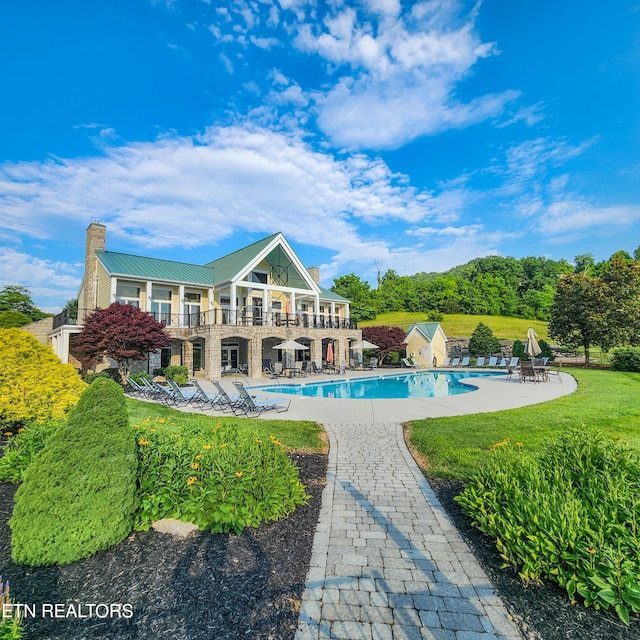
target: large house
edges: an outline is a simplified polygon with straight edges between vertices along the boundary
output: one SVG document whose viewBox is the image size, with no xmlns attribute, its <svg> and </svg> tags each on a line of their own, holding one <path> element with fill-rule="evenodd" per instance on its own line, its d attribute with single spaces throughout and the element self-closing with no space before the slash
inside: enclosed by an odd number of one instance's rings
<svg viewBox="0 0 640 640">
<path fill-rule="evenodd" d="M 284 358 L 307 359 L 320 363 L 327 358 L 327 350 L 334 355 L 335 362 L 348 361 L 350 345 L 361 340 L 361 332 L 349 315 L 349 301 L 321 286 L 318 267 L 305 268 L 281 232 L 277 233 L 234 252 L 202 265 L 106 251 L 106 227 L 95 221 L 87 228 L 84 275 L 78 297 L 78 318 L 72 320 L 65 311 L 55 318 L 50 339 L 54 349 L 65 363 L 73 358 L 73 335 L 80 332 L 84 318 L 98 308 L 104 308 L 115 302 L 134 305 L 153 315 L 164 324 L 173 341 L 170 347 L 150 356 L 149 362 L 143 365 L 150 370 L 172 364 L 185 365 L 193 376 L 217 377 L 227 368 L 243 368 L 251 378 L 261 376 L 266 361 L 277 362 Z M 287 340 L 293 340 L 309 348 L 292 352 L 274 348 Z"/>
</svg>

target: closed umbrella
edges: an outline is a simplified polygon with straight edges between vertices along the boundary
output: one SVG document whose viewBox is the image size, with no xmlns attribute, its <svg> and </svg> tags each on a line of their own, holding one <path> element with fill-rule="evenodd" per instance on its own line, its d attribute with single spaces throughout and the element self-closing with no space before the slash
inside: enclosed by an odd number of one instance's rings
<svg viewBox="0 0 640 640">
<path fill-rule="evenodd" d="M 533 359 L 537 355 L 541 353 L 542 351 L 537 341 L 537 335 L 535 331 L 531 327 L 528 329 L 527 340 L 525 347 L 525 352 Z"/>
<path fill-rule="evenodd" d="M 333 363 L 334 359 L 333 346 L 333 344 L 334 343 L 330 342 L 327 344 L 327 348 L 326 359 L 328 363 Z"/>
</svg>

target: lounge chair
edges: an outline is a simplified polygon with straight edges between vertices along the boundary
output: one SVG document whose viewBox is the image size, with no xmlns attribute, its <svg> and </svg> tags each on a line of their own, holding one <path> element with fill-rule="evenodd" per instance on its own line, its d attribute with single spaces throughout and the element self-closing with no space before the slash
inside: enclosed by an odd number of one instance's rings
<svg viewBox="0 0 640 640">
<path fill-rule="evenodd" d="M 179 402 L 178 397 L 175 395 L 170 387 L 162 385 L 152 380 L 144 381 L 149 386 L 151 395 L 150 398 L 157 402 L 159 402 L 168 406 L 177 406 Z"/>
<path fill-rule="evenodd" d="M 257 400 L 253 398 L 245 387 L 242 382 L 234 382 L 233 384 L 237 388 L 241 401 L 234 406 L 233 411 L 235 415 L 259 415 L 263 412 L 269 410 L 275 410 L 279 413 L 287 411 L 292 400 L 288 398 L 274 398 L 261 400 Z"/>
<path fill-rule="evenodd" d="M 185 388 L 181 388 L 174 380 L 168 378 L 167 382 L 169 386 L 171 392 L 174 397 L 176 406 L 190 403 L 193 396 L 198 395 L 198 391 L 193 387 L 189 389 Z"/>
<path fill-rule="evenodd" d="M 220 382 L 212 379 L 211 382 L 218 392 L 219 397 L 215 405 L 224 412 L 228 411 L 233 412 L 235 407 L 241 403 L 241 398 L 237 395 L 229 395 Z"/>
<path fill-rule="evenodd" d="M 342 360 L 338 369 L 338 373 L 341 375 L 345 375 L 347 366 L 346 360 Z"/>
<path fill-rule="evenodd" d="M 476 362 L 476 366 L 481 367 L 485 366 L 484 365 L 485 358 L 481 356 L 482 357 L 477 357 Z"/>
<path fill-rule="evenodd" d="M 460 362 L 460 358 L 459 357 L 455 357 L 451 362 L 451 367 L 455 367 L 459 366 Z"/>
<path fill-rule="evenodd" d="M 147 398 L 149 394 L 148 388 L 138 383 L 130 377 L 126 377 L 125 379 L 129 387 L 130 391 L 129 391 L 132 396 L 140 398 Z"/>
<path fill-rule="evenodd" d="M 210 407 L 214 408 L 219 397 L 219 393 L 214 396 L 208 395 L 196 379 L 191 379 L 190 381 L 196 391 L 190 400 L 191 404 L 201 409 Z"/>
<path fill-rule="evenodd" d="M 402 358 L 402 361 L 405 366 L 411 368 L 416 368 L 417 366 L 416 364 L 411 362 L 408 358 Z"/>
<path fill-rule="evenodd" d="M 491 367 L 496 367 L 497 363 L 497 357 L 490 357 L 488 362 L 488 366 Z"/>
<path fill-rule="evenodd" d="M 411 363 L 414 368 L 422 368 L 422 365 L 417 362 L 414 357 L 410 357 L 409 359 L 408 357 L 409 362 Z"/>
<path fill-rule="evenodd" d="M 509 361 L 508 366 L 514 368 L 518 367 L 519 361 L 519 357 L 512 357 Z"/>
<path fill-rule="evenodd" d="M 368 366 L 369 369 L 377 369 L 378 365 L 378 358 L 374 356 L 370 358 Z"/>
<path fill-rule="evenodd" d="M 501 358 L 500 361 L 497 366 L 501 367 L 499 368 L 504 368 L 507 366 L 508 362 L 506 358 Z"/>
<path fill-rule="evenodd" d="M 450 366 L 451 360 L 449 356 L 445 357 L 443 363 L 443 367 L 447 367 Z"/>
<path fill-rule="evenodd" d="M 463 357 L 460 363 L 460 366 L 463 367 L 468 367 L 470 362 L 470 357 L 466 356 L 467 357 Z"/>
</svg>

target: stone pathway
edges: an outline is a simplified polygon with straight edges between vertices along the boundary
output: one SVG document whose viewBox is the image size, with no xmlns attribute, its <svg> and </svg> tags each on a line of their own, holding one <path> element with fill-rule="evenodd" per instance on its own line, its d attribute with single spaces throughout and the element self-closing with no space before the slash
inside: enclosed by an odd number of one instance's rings
<svg viewBox="0 0 640 640">
<path fill-rule="evenodd" d="M 447 516 L 407 449 L 400 424 L 325 424 L 330 440 L 328 476 L 299 618 L 296 640 L 319 640 L 331 638 L 347 640 L 520 640 L 521 636 L 481 567 Z"/>
</svg>

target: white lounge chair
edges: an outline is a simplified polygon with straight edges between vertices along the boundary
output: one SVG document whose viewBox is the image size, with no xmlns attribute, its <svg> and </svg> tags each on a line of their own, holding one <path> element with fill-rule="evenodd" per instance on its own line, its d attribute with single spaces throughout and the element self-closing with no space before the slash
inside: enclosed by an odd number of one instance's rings
<svg viewBox="0 0 640 640">
<path fill-rule="evenodd" d="M 235 415 L 243 415 L 247 416 L 254 415 L 259 415 L 263 412 L 269 410 L 275 410 L 279 413 L 287 411 L 292 400 L 288 398 L 273 398 L 261 400 L 257 400 L 253 398 L 245 387 L 241 382 L 233 382 L 234 385 L 238 391 L 241 401 L 235 405 L 233 410 Z"/>
</svg>

